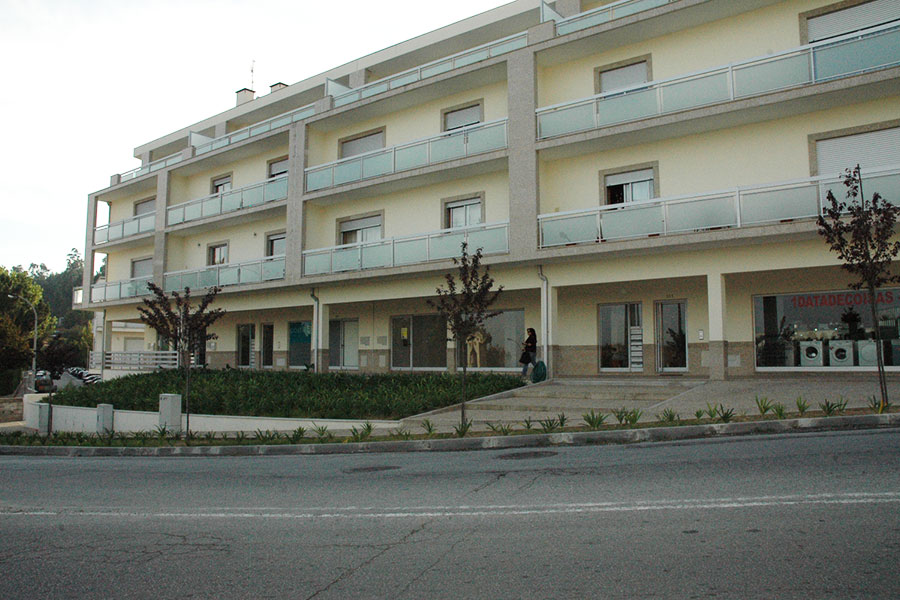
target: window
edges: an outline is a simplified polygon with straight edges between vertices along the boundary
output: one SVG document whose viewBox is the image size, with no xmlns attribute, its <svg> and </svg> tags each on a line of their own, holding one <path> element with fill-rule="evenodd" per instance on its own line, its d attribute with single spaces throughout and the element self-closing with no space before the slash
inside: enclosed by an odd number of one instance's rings
<svg viewBox="0 0 900 600">
<path fill-rule="evenodd" d="M 641 371 L 643 367 L 643 341 L 641 303 L 636 303 L 600 305 L 598 309 L 599 348 L 600 370 L 626 370 Z"/>
<path fill-rule="evenodd" d="M 379 215 L 362 218 L 345 220 L 339 223 L 339 244 L 348 244 L 379 240 L 381 236 L 382 217 Z"/>
<path fill-rule="evenodd" d="M 479 224 L 483 222 L 482 215 L 482 202 L 480 197 L 474 197 L 465 199 L 450 201 L 445 203 L 445 227 L 452 228 L 466 227 Z"/>
<path fill-rule="evenodd" d="M 804 16 L 809 20 L 805 21 L 807 42 L 813 42 L 839 36 L 900 19 L 900 5 L 894 0 L 874 0 L 867 2 L 858 2 L 851 6 L 834 11 L 835 6 L 846 6 L 846 2 L 810 11 L 801 15 L 801 23 Z"/>
<path fill-rule="evenodd" d="M 393 369 L 445 369 L 447 364 L 447 330 L 446 321 L 438 315 L 394 316 L 391 321 L 391 365 Z"/>
<path fill-rule="evenodd" d="M 254 366 L 255 325 L 251 324 L 242 324 L 237 326 L 237 351 L 237 363 L 239 367 L 250 367 Z"/>
<path fill-rule="evenodd" d="M 830 137 L 819 139 L 812 135 L 816 142 L 816 168 L 819 175 L 832 176 L 840 174 L 846 169 L 859 164 L 863 170 L 900 164 L 900 126 L 878 130 L 837 136 L 833 134 L 822 134 Z"/>
<path fill-rule="evenodd" d="M 468 368 L 493 368 L 518 370 L 522 367 L 518 362 L 526 335 L 524 310 L 503 310 L 496 316 L 486 320 L 477 333 L 464 343 L 457 346 L 457 366 L 461 367 L 465 363 Z"/>
<path fill-rule="evenodd" d="M 286 234 L 283 232 L 268 235 L 266 239 L 266 256 L 282 256 L 286 254 Z"/>
<path fill-rule="evenodd" d="M 384 148 L 385 144 L 385 131 L 382 127 L 380 130 L 366 133 L 343 140 L 339 141 L 339 158 L 345 158 Z"/>
<path fill-rule="evenodd" d="M 148 277 L 152 277 L 153 273 L 153 258 L 141 259 L 133 260 L 131 264 L 131 278 Z"/>
<path fill-rule="evenodd" d="M 654 168 L 640 170 L 608 175 L 604 176 L 605 199 L 607 205 L 618 204 L 649 199 L 655 197 L 654 182 Z"/>
<path fill-rule="evenodd" d="M 155 198 L 145 199 L 134 204 L 134 215 L 136 216 L 148 214 L 155 212 Z"/>
<path fill-rule="evenodd" d="M 213 179 L 211 183 L 211 194 L 219 194 L 230 191 L 232 188 L 232 179 L 230 174 Z"/>
<path fill-rule="evenodd" d="M 262 352 L 261 363 L 263 367 L 273 367 L 274 341 L 274 324 L 264 324 L 261 326 L 262 338 Z"/>
<path fill-rule="evenodd" d="M 288 156 L 283 158 L 272 160 L 268 165 L 268 178 L 274 178 L 288 173 L 289 160 Z"/>
<path fill-rule="evenodd" d="M 289 331 L 289 341 L 288 364 L 292 367 L 301 367 L 312 363 L 311 356 L 311 350 L 312 332 L 311 321 L 301 321 L 288 323 Z"/>
<path fill-rule="evenodd" d="M 647 60 L 642 61 L 620 66 L 614 66 L 613 68 L 601 67 L 597 70 L 597 79 L 596 84 L 598 93 L 608 93 L 613 92 L 648 82 L 649 80 L 649 64 Z"/>
<path fill-rule="evenodd" d="M 359 326 L 357 320 L 330 320 L 329 325 L 329 367 L 336 368 L 358 368 Z"/>
<path fill-rule="evenodd" d="M 443 131 L 449 131 L 457 129 L 482 122 L 483 118 L 483 103 L 480 102 L 466 106 L 442 110 L 442 123 Z"/>
<path fill-rule="evenodd" d="M 207 265 L 211 266 L 225 264 L 228 262 L 228 247 L 227 243 L 222 243 L 220 244 L 210 245 L 207 250 Z"/>
</svg>

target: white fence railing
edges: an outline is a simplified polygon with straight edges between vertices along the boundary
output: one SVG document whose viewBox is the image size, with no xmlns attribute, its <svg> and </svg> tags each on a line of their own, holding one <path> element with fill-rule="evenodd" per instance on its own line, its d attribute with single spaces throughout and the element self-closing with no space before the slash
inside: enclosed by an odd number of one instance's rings
<svg viewBox="0 0 900 600">
<path fill-rule="evenodd" d="M 141 371 L 153 370 L 163 368 L 177 368 L 179 364 L 178 351 L 141 351 L 137 352 L 91 351 L 90 356 L 90 369 L 130 370 Z"/>
</svg>

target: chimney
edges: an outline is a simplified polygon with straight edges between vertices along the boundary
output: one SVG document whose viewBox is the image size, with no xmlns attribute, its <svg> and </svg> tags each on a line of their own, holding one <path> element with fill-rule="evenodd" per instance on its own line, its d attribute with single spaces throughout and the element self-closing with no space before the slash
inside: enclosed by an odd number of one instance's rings
<svg viewBox="0 0 900 600">
<path fill-rule="evenodd" d="M 256 92 L 247 88 L 242 88 L 236 92 L 236 106 L 239 106 L 245 103 L 249 102 L 253 100 Z"/>
<path fill-rule="evenodd" d="M 273 93 L 277 91 L 285 88 L 289 86 L 281 82 L 278 82 L 271 85 L 270 86 L 270 93 Z"/>
</svg>

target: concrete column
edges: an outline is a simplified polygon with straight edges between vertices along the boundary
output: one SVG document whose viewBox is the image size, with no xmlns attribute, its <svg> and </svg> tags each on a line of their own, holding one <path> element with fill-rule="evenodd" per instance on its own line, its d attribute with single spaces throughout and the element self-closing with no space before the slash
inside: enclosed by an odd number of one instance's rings
<svg viewBox="0 0 900 600">
<path fill-rule="evenodd" d="M 722 380 L 726 379 L 727 363 L 727 342 L 725 338 L 726 308 L 724 275 L 718 273 L 707 274 L 708 309 L 709 329 L 708 333 L 709 359 L 709 378 L 715 380 Z"/>
<path fill-rule="evenodd" d="M 329 360 L 329 336 L 330 306 L 320 301 L 318 313 L 314 314 L 313 325 L 313 336 L 315 353 L 313 357 L 316 367 L 316 371 L 321 373 L 328 372 Z"/>
<path fill-rule="evenodd" d="M 182 403 L 182 398 L 180 394 L 160 394 L 159 399 L 159 427 L 164 427 L 169 431 L 176 433 L 180 433 L 182 429 L 181 409 Z"/>
<path fill-rule="evenodd" d="M 51 408 L 49 404 L 41 402 L 34 405 L 37 409 L 37 432 L 41 435 L 48 435 L 51 433 L 50 428 L 50 414 Z"/>
<path fill-rule="evenodd" d="M 87 218 L 83 273 L 82 283 L 83 291 L 83 301 L 85 306 L 89 306 L 92 280 L 95 270 L 94 263 L 95 259 L 93 246 L 94 244 L 94 232 L 97 221 L 97 206 L 99 201 L 97 196 L 89 196 L 87 210 Z"/>
<path fill-rule="evenodd" d="M 509 238 L 510 254 L 519 259 L 533 256 L 537 250 L 538 178 L 538 162 L 535 148 L 536 130 L 536 80 L 535 55 L 531 49 L 525 48 L 508 55 L 508 84 L 509 194 L 509 217 L 510 223 Z"/>
<path fill-rule="evenodd" d="M 554 21 L 547 21 L 531 27 L 527 31 L 527 44 L 533 44 L 554 38 L 556 34 L 556 25 Z"/>
<path fill-rule="evenodd" d="M 304 190 L 304 171 L 306 166 L 307 146 L 306 128 L 304 123 L 296 123 L 291 126 L 289 133 L 289 162 L 286 237 L 286 271 L 285 276 L 288 281 L 299 282 L 302 275 L 302 252 L 305 246 L 305 235 L 304 220 L 305 212 L 302 198 Z"/>
<path fill-rule="evenodd" d="M 98 404 L 96 408 L 97 412 L 96 433 L 101 434 L 109 433 L 113 431 L 113 411 L 114 409 L 112 404 Z"/>
<path fill-rule="evenodd" d="M 227 122 L 215 123 L 213 137 L 218 138 L 223 136 L 227 134 Z"/>
<path fill-rule="evenodd" d="M 368 69 L 363 69 L 350 73 L 349 78 L 349 87 L 354 88 L 362 87 L 369 81 L 370 73 Z"/>
<path fill-rule="evenodd" d="M 582 11 L 581 0 L 556 0 L 555 7 L 556 12 L 565 17 L 569 17 L 578 14 Z"/>
<path fill-rule="evenodd" d="M 547 366 L 548 378 L 552 377 L 555 372 L 555 359 L 559 354 L 555 332 L 558 331 L 558 288 L 551 285 L 547 287 L 547 292 L 541 294 L 541 328 L 534 327 L 538 333 L 538 360 L 543 360 Z M 547 355 L 543 355 L 543 348 L 547 348 Z M 526 327 L 532 327 L 526 322 Z"/>
<path fill-rule="evenodd" d="M 156 202 L 153 266 L 153 282 L 162 289 L 164 274 L 166 267 L 166 241 L 165 227 L 168 202 L 169 170 L 162 170 L 157 177 Z"/>
<path fill-rule="evenodd" d="M 142 166 L 144 166 L 152 162 L 151 156 L 151 152 L 150 151 L 146 151 L 141 154 L 140 158 Z"/>
<path fill-rule="evenodd" d="M 314 108 L 315 114 L 317 114 L 331 110 L 334 108 L 334 101 L 332 96 L 325 96 L 323 99 L 317 100 L 314 104 Z"/>
</svg>

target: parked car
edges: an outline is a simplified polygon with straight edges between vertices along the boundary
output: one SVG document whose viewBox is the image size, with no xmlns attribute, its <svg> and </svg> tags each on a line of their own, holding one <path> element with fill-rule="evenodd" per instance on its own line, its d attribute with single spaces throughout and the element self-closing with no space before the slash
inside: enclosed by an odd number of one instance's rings
<svg viewBox="0 0 900 600">
<path fill-rule="evenodd" d="M 37 371 L 34 384 L 35 391 L 39 393 L 51 393 L 57 390 L 53 382 L 51 375 L 48 371 Z"/>
</svg>

